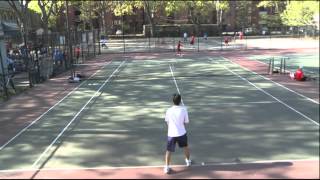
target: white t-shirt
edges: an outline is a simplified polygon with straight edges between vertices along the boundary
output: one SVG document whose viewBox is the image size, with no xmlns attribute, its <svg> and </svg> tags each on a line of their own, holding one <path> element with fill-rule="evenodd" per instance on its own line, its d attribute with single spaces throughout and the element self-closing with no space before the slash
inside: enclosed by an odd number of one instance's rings
<svg viewBox="0 0 320 180">
<path fill-rule="evenodd" d="M 185 128 L 184 123 L 189 123 L 188 113 L 186 107 L 182 106 L 178 106 L 174 105 L 166 111 L 165 121 L 167 122 L 168 126 L 168 136 L 171 137 L 176 137 L 184 135 L 186 133 L 186 129 Z"/>
<path fill-rule="evenodd" d="M 184 38 L 187 38 L 187 33 L 184 33 Z"/>
</svg>

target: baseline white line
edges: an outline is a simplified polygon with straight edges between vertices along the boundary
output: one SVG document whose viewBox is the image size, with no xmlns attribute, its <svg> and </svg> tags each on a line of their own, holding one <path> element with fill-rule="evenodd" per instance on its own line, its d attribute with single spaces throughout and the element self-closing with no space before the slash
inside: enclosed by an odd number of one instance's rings
<svg viewBox="0 0 320 180">
<path fill-rule="evenodd" d="M 36 171 L 41 171 L 39 170 L 46 171 L 60 171 L 85 170 L 104 170 L 123 169 L 134 169 L 153 168 L 162 168 L 165 166 L 163 165 L 156 165 L 152 166 L 129 166 L 109 167 L 102 167 L 84 168 L 80 167 L 66 168 L 46 168 L 38 169 L 40 168 L 26 169 L 18 169 L 4 170 L 0 170 L 0 173 L 8 173 L 17 172 Z M 309 158 L 311 159 L 298 159 L 294 160 L 290 159 L 285 160 L 269 160 L 251 161 L 231 162 L 216 162 L 218 163 L 210 162 L 212 163 L 206 161 L 204 166 L 220 165 L 234 165 L 249 164 L 268 163 L 287 162 L 292 162 L 311 161 L 319 161 L 319 159 Z M 186 167 L 186 165 L 170 165 L 170 167 Z M 194 167 L 202 166 L 204 165 L 199 164 L 195 164 L 191 166 Z"/>
<path fill-rule="evenodd" d="M 171 74 L 172 76 L 177 89 L 178 93 L 181 95 L 180 91 L 175 78 L 173 72 L 171 65 L 169 65 L 171 72 Z M 181 101 L 182 105 L 184 105 L 183 100 L 181 97 Z"/>
<path fill-rule="evenodd" d="M 96 92 L 78 112 L 68 124 L 64 128 L 59 134 L 53 141 L 45 150 L 38 158 L 33 164 L 32 167 L 36 166 L 41 159 L 47 152 L 55 143 L 63 134 L 72 123 L 80 114 L 92 100 L 92 99 L 96 97 L 100 91 L 109 81 L 114 74 L 114 73 L 118 71 L 118 69 L 127 61 L 123 61 L 117 68 L 105 81 Z"/>
<path fill-rule="evenodd" d="M 110 64 L 108 63 L 84 63 L 82 64 L 72 64 L 75 66 L 86 66 L 90 65 L 99 66 L 103 65 L 103 66 L 107 64 Z"/>
<path fill-rule="evenodd" d="M 255 102 L 234 102 L 218 103 L 211 103 L 203 104 L 204 106 L 217 105 L 236 105 L 238 106 L 250 104 L 267 104 L 276 103 L 280 103 L 277 101 L 259 101 Z M 196 104 L 189 104 L 190 107 L 193 106 Z M 197 106 L 202 106 L 198 104 L 197 104 L 196 105 Z"/>
<path fill-rule="evenodd" d="M 27 126 L 21 130 L 13 137 L 3 145 L 0 147 L 0 151 L 4 148 L 15 139 L 25 131 L 31 126 L 39 120 L 45 115 L 58 105 L 64 100 L 68 97 L 74 92 L 82 86 L 86 81 L 90 79 L 94 76 L 104 68 L 112 62 L 111 60 L 109 63 L 108 63 L 93 74 L 86 80 L 84 81 L 75 88 L 64 97 L 55 104 L 45 112 L 32 122 Z"/>
<path fill-rule="evenodd" d="M 233 62 L 227 58 L 226 58 L 222 56 L 220 56 L 224 59 L 232 63 L 233 64 L 237 65 L 248 71 L 249 71 L 254 74 L 259 76 L 276 84 L 279 86 L 284 88 L 300 96 L 301 97 L 302 97 L 316 104 L 318 104 L 320 103 L 316 101 L 297 92 L 288 88 L 285 86 L 272 80 L 271 79 L 261 75 L 248 69 L 241 65 Z"/>
<path fill-rule="evenodd" d="M 245 78 L 238 74 L 234 72 L 227 67 L 222 64 L 221 64 L 223 67 L 233 74 L 237 76 L 243 80 L 247 82 L 253 86 L 257 89 L 261 91 L 267 95 L 271 97 L 276 100 L 290 109 L 294 111 L 303 117 L 307 119 L 315 124 L 319 126 L 319 123 L 313 120 L 309 117 L 300 112 L 292 107 L 285 103 L 279 99 L 273 96 L 269 93 L 258 87 L 254 84 Z M 218 63 L 220 64 L 219 61 Z"/>
</svg>

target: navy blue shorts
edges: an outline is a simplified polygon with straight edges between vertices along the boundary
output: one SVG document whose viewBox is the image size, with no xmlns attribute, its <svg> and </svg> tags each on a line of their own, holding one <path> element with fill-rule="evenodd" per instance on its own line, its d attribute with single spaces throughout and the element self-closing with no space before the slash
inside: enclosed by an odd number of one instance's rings
<svg viewBox="0 0 320 180">
<path fill-rule="evenodd" d="M 187 134 L 184 134 L 184 135 L 177 137 L 168 137 L 167 140 L 167 151 L 174 152 L 175 152 L 175 148 L 177 142 L 180 148 L 188 146 L 188 141 Z"/>
</svg>

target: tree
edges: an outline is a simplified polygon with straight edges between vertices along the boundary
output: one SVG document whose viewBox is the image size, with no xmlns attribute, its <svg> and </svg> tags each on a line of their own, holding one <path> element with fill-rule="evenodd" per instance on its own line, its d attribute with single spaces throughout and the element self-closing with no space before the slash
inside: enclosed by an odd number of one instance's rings
<svg viewBox="0 0 320 180">
<path fill-rule="evenodd" d="M 32 87 L 33 85 L 31 74 L 31 69 L 29 65 L 30 65 L 29 59 L 26 57 L 28 57 L 28 53 L 27 44 L 28 40 L 27 36 L 29 31 L 29 22 L 28 13 L 29 15 L 28 8 L 29 4 L 31 0 L 18 0 L 20 1 L 14 0 L 7 0 L 8 3 L 15 13 L 16 16 L 18 21 L 19 28 L 23 38 L 24 44 L 25 53 L 24 53 L 26 58 L 25 63 L 26 67 L 27 67 L 29 82 L 29 86 Z"/>
<path fill-rule="evenodd" d="M 270 27 L 278 27 L 282 25 L 283 24 L 281 19 L 280 15 L 284 10 L 288 2 L 286 1 L 273 1 L 267 0 L 269 1 L 262 1 L 257 4 L 257 7 L 263 7 L 267 9 L 273 13 L 269 13 L 260 15 L 260 19 L 263 21 L 265 21 L 267 26 Z"/>
<path fill-rule="evenodd" d="M 155 33 L 155 29 L 154 16 L 154 12 L 157 10 L 155 9 L 159 4 L 159 2 L 155 1 L 150 1 L 144 0 L 143 3 L 143 5 L 144 9 L 147 14 L 147 16 L 151 25 L 151 37 L 154 37 Z M 136 6 L 139 7 L 139 4 Z"/>
<path fill-rule="evenodd" d="M 131 15 L 134 13 L 133 9 L 136 8 L 143 8 L 146 15 L 151 26 L 151 36 L 154 37 L 155 35 L 155 20 L 157 12 L 158 11 L 159 11 L 162 6 L 163 2 L 159 1 L 155 1 L 144 0 L 140 1 L 116 1 L 114 4 L 114 12 L 115 16 L 118 16 Z"/>
<path fill-rule="evenodd" d="M 10 6 L 13 10 L 14 11 L 18 21 L 18 25 L 20 29 L 21 33 L 25 43 L 27 42 L 27 36 L 26 36 L 28 33 L 28 21 L 29 19 L 27 15 L 28 15 L 28 7 L 31 0 L 18 0 L 20 1 L 13 0 L 9 0 L 7 1 Z"/>
<path fill-rule="evenodd" d="M 251 8 L 251 1 L 237 1 L 237 5 L 236 7 L 237 11 L 236 20 L 236 25 L 238 28 L 242 28 L 242 29 L 249 26 L 250 24 L 249 20 L 247 19 L 252 15 L 249 12 L 249 8 Z"/>
<path fill-rule="evenodd" d="M 221 1 L 218 0 L 214 1 L 214 2 L 217 15 L 216 18 L 217 16 L 217 24 L 220 25 L 221 25 L 222 21 L 223 13 L 229 10 L 229 3 L 226 1 Z"/>
<path fill-rule="evenodd" d="M 57 5 L 59 1 L 43 0 L 39 0 L 37 1 L 31 1 L 30 5 L 30 9 L 32 9 L 37 12 L 41 14 L 41 25 L 44 31 L 44 40 L 43 44 L 44 46 L 48 46 L 48 33 L 49 23 L 49 19 L 53 12 L 53 8 L 55 7 L 55 3 Z"/>
<path fill-rule="evenodd" d="M 283 22 L 285 24 L 289 26 L 300 26 L 313 25 L 314 17 L 315 14 L 319 14 L 319 1 L 289 1 L 289 2 L 284 12 L 280 15 Z"/>
<path fill-rule="evenodd" d="M 61 15 L 62 13 L 63 15 L 66 14 L 62 11 L 65 9 L 63 1 L 56 1 L 53 3 L 52 14 L 49 18 L 48 22 L 49 28 L 53 30 L 54 31 L 58 31 L 57 22 L 58 19 Z"/>
<path fill-rule="evenodd" d="M 212 12 L 212 8 L 213 10 L 215 8 L 218 14 L 218 20 L 216 20 L 220 23 L 221 21 L 223 12 L 228 9 L 228 3 L 223 1 L 168 1 L 165 7 L 166 15 L 177 12 L 186 11 L 188 12 L 188 16 L 192 24 L 194 24 L 196 34 L 199 34 L 199 30 L 201 25 L 204 21 L 202 20 L 204 16 L 205 16 Z"/>
</svg>

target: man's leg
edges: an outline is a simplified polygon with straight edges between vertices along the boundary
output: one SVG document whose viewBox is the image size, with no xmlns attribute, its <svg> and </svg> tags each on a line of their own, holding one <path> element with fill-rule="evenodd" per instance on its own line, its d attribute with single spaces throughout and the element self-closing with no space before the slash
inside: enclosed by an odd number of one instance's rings
<svg viewBox="0 0 320 180">
<path fill-rule="evenodd" d="M 167 147 L 165 157 L 165 164 L 164 171 L 166 174 L 170 173 L 170 168 L 169 168 L 171 157 L 171 152 L 174 152 L 175 148 L 175 141 L 176 141 L 174 137 L 168 137 L 167 142 Z"/>
<path fill-rule="evenodd" d="M 185 157 L 185 161 L 187 166 L 191 166 L 191 162 L 192 164 L 190 157 L 190 151 L 188 145 L 188 139 L 187 134 L 184 135 L 178 138 L 178 142 L 179 146 L 180 147 L 182 148 L 183 146 Z"/>
<path fill-rule="evenodd" d="M 170 163 L 171 157 L 171 152 L 170 151 L 166 151 L 165 160 L 166 166 L 168 167 Z"/>
<path fill-rule="evenodd" d="M 190 160 L 190 151 L 187 145 L 185 148 L 184 146 L 184 150 L 185 158 L 189 160 Z"/>
</svg>

